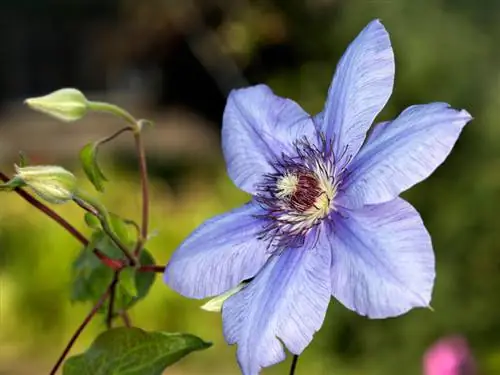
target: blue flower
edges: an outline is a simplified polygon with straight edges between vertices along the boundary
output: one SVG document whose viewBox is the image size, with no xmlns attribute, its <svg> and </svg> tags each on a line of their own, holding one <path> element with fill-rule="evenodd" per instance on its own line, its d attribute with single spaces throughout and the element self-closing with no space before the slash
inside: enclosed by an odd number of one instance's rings
<svg viewBox="0 0 500 375">
<path fill-rule="evenodd" d="M 435 275 L 435 261 L 430 237 L 418 213 L 409 203 L 398 197 L 400 193 L 428 177 L 445 159 L 471 116 L 464 110 L 458 111 L 443 103 L 410 106 L 394 120 L 377 125 L 365 141 L 366 133 L 392 93 L 394 77 L 394 58 L 388 34 L 381 23 L 375 20 L 364 29 L 349 47 L 339 63 L 329 91 L 324 110 L 316 116 L 310 116 L 293 101 L 275 96 L 267 86 L 261 85 L 233 91 L 228 100 L 223 119 L 222 144 L 229 175 L 236 185 L 254 197 L 247 205 L 204 222 L 175 252 L 165 272 L 164 281 L 182 295 L 193 298 L 205 298 L 226 292 L 244 280 L 251 280 L 241 291 L 227 299 L 222 308 L 224 334 L 228 344 L 238 344 L 237 357 L 244 375 L 258 374 L 262 369 L 285 359 L 284 345 L 291 353 L 300 354 L 311 341 L 314 333 L 320 329 L 332 295 L 348 308 L 371 318 L 384 318 L 400 315 L 415 307 L 429 307 Z"/>
</svg>

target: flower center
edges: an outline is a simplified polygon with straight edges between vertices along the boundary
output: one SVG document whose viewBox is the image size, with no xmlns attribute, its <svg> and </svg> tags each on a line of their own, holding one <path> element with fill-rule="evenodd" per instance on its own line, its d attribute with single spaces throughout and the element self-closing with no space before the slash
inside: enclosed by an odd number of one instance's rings
<svg viewBox="0 0 500 375">
<path fill-rule="evenodd" d="M 321 222 L 335 208 L 333 203 L 338 183 L 335 179 L 335 168 L 332 157 L 325 151 L 326 147 L 319 149 L 311 145 L 305 140 L 295 143 L 296 155 L 292 157 L 285 155 L 273 165 L 276 172 L 264 176 L 264 182 L 260 185 L 257 200 L 266 210 L 266 214 L 262 216 L 266 224 L 261 234 L 261 239 L 270 239 L 273 244 L 281 248 L 286 247 L 295 247 L 300 246 L 309 230 Z"/>
<path fill-rule="evenodd" d="M 288 172 L 281 178 L 277 181 L 277 198 L 287 201 L 291 208 L 292 208 L 298 212 L 305 212 L 313 207 L 320 196 L 322 192 L 317 179 L 313 174 L 307 174 L 300 172 L 296 174 Z"/>
</svg>

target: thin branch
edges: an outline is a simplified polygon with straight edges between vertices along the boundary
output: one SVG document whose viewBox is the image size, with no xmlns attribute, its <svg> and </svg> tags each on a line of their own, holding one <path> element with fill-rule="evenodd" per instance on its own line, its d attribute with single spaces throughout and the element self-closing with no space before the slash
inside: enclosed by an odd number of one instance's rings
<svg viewBox="0 0 500 375">
<path fill-rule="evenodd" d="M 125 326 L 125 327 L 129 328 L 132 327 L 132 324 L 129 316 L 127 312 L 126 311 L 122 311 L 119 313 L 122 319 Z"/>
<path fill-rule="evenodd" d="M 136 149 L 138 155 L 140 175 L 142 198 L 142 214 L 141 233 L 138 241 L 134 251 L 134 256 L 138 259 L 143 246 L 146 241 L 148 236 L 149 218 L 149 191 L 148 180 L 147 163 L 144 145 L 142 139 L 142 135 L 140 130 L 134 133 Z"/>
<path fill-rule="evenodd" d="M 163 273 L 165 270 L 166 266 L 152 265 L 144 265 L 137 268 L 138 273 L 139 272 L 146 272 Z"/>
<path fill-rule="evenodd" d="M 94 215 L 100 222 L 104 232 L 105 232 L 126 257 L 131 265 L 138 264 L 135 258 L 129 250 L 121 241 L 112 229 L 109 219 L 109 215 L 104 207 L 100 203 L 81 191 L 72 199 L 76 204 L 88 212 Z"/>
<path fill-rule="evenodd" d="M 117 278 L 114 278 L 104 293 L 96 303 L 90 312 L 85 318 L 81 325 L 77 329 L 66 346 L 50 373 L 50 375 L 55 375 L 61 365 L 74 344 L 84 329 L 89 323 L 99 310 L 110 295 L 111 291 L 115 286 L 117 282 Z"/>
<path fill-rule="evenodd" d="M 83 245 L 86 246 L 90 243 L 89 242 L 84 235 L 80 233 L 77 229 L 53 210 L 24 190 L 20 188 L 16 188 L 14 191 L 21 197 L 34 207 L 41 211 L 55 221 L 65 229 Z M 5 182 L 11 181 L 9 177 L 1 172 L 0 173 L 0 179 Z"/>
<path fill-rule="evenodd" d="M 289 375 L 294 375 L 296 370 L 297 364 L 299 357 L 298 355 L 294 355 L 293 357 L 291 366 L 290 370 Z"/>
<path fill-rule="evenodd" d="M 115 271 L 113 278 L 113 282 L 114 282 L 113 286 L 110 288 L 109 299 L 108 309 L 107 313 L 106 322 L 107 329 L 111 329 L 112 327 L 112 323 L 114 315 L 114 307 L 116 292 L 116 288 L 119 276 L 119 271 Z"/>
<path fill-rule="evenodd" d="M 36 208 L 52 219 L 60 225 L 84 246 L 88 246 L 90 241 L 72 225 L 53 210 L 21 188 L 16 188 L 14 191 L 22 198 L 34 207 Z M 124 265 L 121 261 L 110 258 L 103 252 L 97 248 L 93 248 L 93 253 L 100 259 L 102 263 L 114 269 L 122 268 Z M 8 176 L 1 172 L 0 173 L 0 180 L 7 182 L 11 179 Z"/>
<path fill-rule="evenodd" d="M 101 145 L 109 142 L 113 140 L 119 136 L 123 133 L 127 131 L 133 131 L 133 128 L 129 126 L 128 127 L 122 128 L 113 134 L 98 141 L 97 140 L 97 144 Z"/>
</svg>

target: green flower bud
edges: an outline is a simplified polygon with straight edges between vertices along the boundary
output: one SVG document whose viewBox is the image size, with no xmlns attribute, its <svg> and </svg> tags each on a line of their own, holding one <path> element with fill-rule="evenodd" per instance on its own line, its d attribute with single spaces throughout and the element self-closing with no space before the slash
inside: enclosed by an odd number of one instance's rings
<svg viewBox="0 0 500 375">
<path fill-rule="evenodd" d="M 45 96 L 26 99 L 25 103 L 33 109 L 35 110 L 49 115 L 65 122 L 71 122 L 82 118 L 88 112 L 88 102 L 85 96 L 78 90 L 70 88 L 64 88 L 66 89 L 61 89 Z"/>
<path fill-rule="evenodd" d="M 43 199 L 51 203 L 58 204 L 64 203 L 73 199 L 75 193 L 77 188 L 77 181 L 75 177 L 72 173 L 61 167 L 57 166 L 38 166 L 20 167 L 16 166 L 16 171 L 17 173 L 15 177 L 23 181 L 25 185 L 32 189 L 35 193 Z"/>
</svg>

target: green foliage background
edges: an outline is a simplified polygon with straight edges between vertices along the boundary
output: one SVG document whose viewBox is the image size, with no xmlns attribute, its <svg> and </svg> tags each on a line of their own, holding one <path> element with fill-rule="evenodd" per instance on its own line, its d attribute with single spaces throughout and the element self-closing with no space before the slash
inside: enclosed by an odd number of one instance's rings
<svg viewBox="0 0 500 375">
<path fill-rule="evenodd" d="M 500 201 L 500 2 L 493 0 L 371 0 L 327 1 L 277 0 L 251 3 L 250 10 L 236 23 L 245 36 L 229 40 L 244 64 L 266 40 L 263 22 L 271 16 L 285 28 L 287 39 L 301 55 L 301 66 L 279 69 L 257 78 L 270 84 L 278 94 L 293 98 L 313 113 L 321 109 L 335 64 L 346 46 L 369 20 L 380 17 L 391 34 L 397 65 L 395 93 L 380 119 L 390 119 L 410 104 L 444 101 L 469 110 L 476 119 L 465 129 L 449 160 L 430 178 L 404 195 L 421 213 L 433 238 L 437 262 L 437 277 L 433 301 L 434 311 L 417 310 L 397 319 L 374 321 L 358 317 L 333 300 L 323 329 L 300 361 L 298 373 L 352 375 L 421 374 L 421 355 L 430 344 L 443 335 L 459 333 L 467 337 L 480 364 L 480 375 L 500 375 L 500 222 L 498 214 Z M 3 363 L 34 362 L 47 369 L 90 306 L 70 304 L 71 264 L 79 250 L 78 244 L 55 224 L 33 210 L 14 195 L 1 195 L 0 200 L 0 371 Z M 159 176 L 153 180 L 152 228 L 159 231 L 148 247 L 159 263 L 166 262 L 174 249 L 190 231 L 207 218 L 243 203 L 248 198 L 236 189 L 225 175 L 220 150 L 213 150 L 215 165 L 186 167 L 175 190 Z M 134 323 L 142 328 L 190 332 L 215 343 L 211 349 L 195 354 L 172 368 L 172 374 L 238 374 L 234 353 L 223 341 L 219 315 L 199 310 L 200 302 L 183 299 L 163 285 L 159 274 L 151 294 L 131 310 Z M 139 211 L 138 185 L 133 181 L 135 175 L 117 168 L 112 172 L 107 166 L 107 174 L 114 182 L 108 187 L 107 206 L 123 215 Z M 92 324 L 76 347 L 75 353 L 83 350 L 103 327 L 103 321 Z M 85 231 L 81 213 L 76 207 L 64 206 L 59 211 Z M 280 364 L 264 373 L 286 374 L 288 364 Z"/>
</svg>

